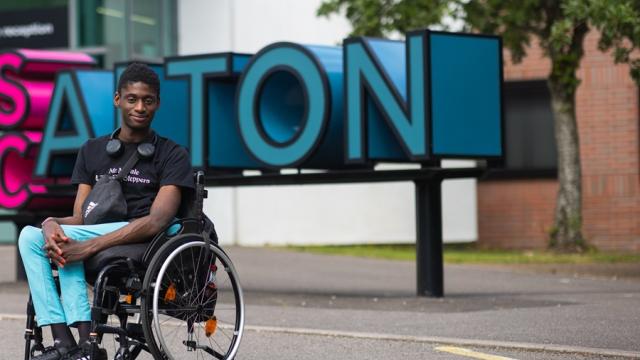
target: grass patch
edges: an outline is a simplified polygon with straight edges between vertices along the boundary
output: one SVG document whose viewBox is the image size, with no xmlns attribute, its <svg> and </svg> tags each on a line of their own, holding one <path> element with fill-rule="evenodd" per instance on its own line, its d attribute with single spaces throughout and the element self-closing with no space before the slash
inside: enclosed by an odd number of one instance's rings
<svg viewBox="0 0 640 360">
<path fill-rule="evenodd" d="M 575 264 L 608 263 L 640 262 L 640 254 L 614 253 L 592 251 L 580 254 L 563 254 L 546 251 L 519 251 L 478 249 L 472 244 L 446 244 L 444 248 L 444 259 L 446 263 L 469 264 Z M 415 260 L 415 245 L 347 245 L 345 246 L 291 246 L 287 248 L 298 251 L 322 254 L 340 255 L 397 260 Z"/>
</svg>

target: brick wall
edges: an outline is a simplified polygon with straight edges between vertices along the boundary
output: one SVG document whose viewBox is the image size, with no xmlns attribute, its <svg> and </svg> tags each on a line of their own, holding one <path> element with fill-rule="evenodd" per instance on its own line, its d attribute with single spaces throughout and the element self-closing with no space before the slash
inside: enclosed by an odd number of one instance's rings
<svg viewBox="0 0 640 360">
<path fill-rule="evenodd" d="M 583 202 L 584 232 L 588 241 L 600 249 L 640 252 L 640 248 L 639 129 L 638 89 L 629 76 L 628 66 L 614 65 L 611 55 L 597 51 L 598 34 L 592 32 L 585 40 L 585 53 L 578 76 L 582 81 L 577 93 L 577 110 L 583 177 Z M 478 203 L 479 241 L 482 246 L 512 248 L 541 248 L 547 245 L 548 232 L 552 225 L 557 182 L 553 180 L 481 181 L 478 186 Z M 546 78 L 550 68 L 550 62 L 543 57 L 540 49 L 534 46 L 521 64 L 513 65 L 510 61 L 509 54 L 505 53 L 505 80 L 529 80 Z"/>
<path fill-rule="evenodd" d="M 504 180 L 500 181 L 493 181 L 479 182 L 478 189 L 478 227 L 480 244 L 487 247 L 510 248 L 540 248 L 546 246 L 546 238 L 551 225 L 550 221 L 553 217 L 554 201 L 557 190 L 557 184 L 555 180 Z"/>
</svg>

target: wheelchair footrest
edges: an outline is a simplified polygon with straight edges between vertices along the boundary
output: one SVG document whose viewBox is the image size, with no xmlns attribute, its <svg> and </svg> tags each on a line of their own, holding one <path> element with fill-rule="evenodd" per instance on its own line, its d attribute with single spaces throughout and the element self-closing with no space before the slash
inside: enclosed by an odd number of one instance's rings
<svg viewBox="0 0 640 360">
<path fill-rule="evenodd" d="M 141 324 L 133 323 L 128 323 L 126 326 L 126 330 L 129 337 L 136 339 L 144 339 L 144 334 L 143 329 Z"/>
</svg>

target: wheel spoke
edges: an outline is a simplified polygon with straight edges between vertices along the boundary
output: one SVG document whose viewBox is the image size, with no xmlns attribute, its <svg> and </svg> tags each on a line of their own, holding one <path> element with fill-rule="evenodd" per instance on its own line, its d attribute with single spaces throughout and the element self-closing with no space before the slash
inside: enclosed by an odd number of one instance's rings
<svg viewBox="0 0 640 360">
<path fill-rule="evenodd" d="M 192 262 L 192 269 L 196 270 L 196 265 L 193 252 L 194 252 L 193 248 L 190 249 L 190 250 Z M 196 279 L 193 279 L 192 283 L 191 292 L 192 293 L 194 293 L 196 286 Z M 190 305 L 194 305 L 193 304 L 190 300 Z M 193 300 L 193 298 L 190 299 Z"/>
<path fill-rule="evenodd" d="M 161 347 L 163 352 L 175 359 L 185 358 L 202 359 L 214 358 L 223 359 L 226 355 L 236 353 L 242 327 L 240 322 L 243 318 L 241 303 L 241 296 L 233 267 L 227 263 L 228 257 L 213 244 L 210 252 L 204 247 L 204 243 L 199 241 L 188 241 L 173 247 L 169 244 L 164 254 L 157 254 L 147 270 L 155 272 L 157 289 L 149 288 L 153 298 L 145 298 L 145 303 L 152 304 L 152 311 L 144 314 L 145 318 L 155 317 L 158 321 L 154 326 L 150 323 L 143 325 L 147 339 Z M 205 324 L 214 314 L 217 322 L 212 333 L 207 336 Z M 168 286 L 174 286 L 176 290 L 176 297 L 169 301 L 163 302 Z M 210 274 L 214 265 L 217 270 L 215 274 L 214 286 L 209 286 Z M 190 355 L 189 347 L 195 353 Z"/>
</svg>

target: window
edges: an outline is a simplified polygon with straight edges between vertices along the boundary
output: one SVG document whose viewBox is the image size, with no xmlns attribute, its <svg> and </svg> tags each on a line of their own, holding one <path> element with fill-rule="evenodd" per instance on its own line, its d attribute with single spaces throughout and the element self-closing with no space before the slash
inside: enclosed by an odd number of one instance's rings
<svg viewBox="0 0 640 360">
<path fill-rule="evenodd" d="M 550 93 L 544 80 L 530 81 L 504 82 L 504 103 L 506 154 L 505 173 L 518 174 L 534 177 L 539 176 L 555 176 L 557 167 L 557 154 L 554 130 L 553 116 L 551 106 Z"/>
<path fill-rule="evenodd" d="M 95 56 L 102 67 L 111 68 L 115 62 L 133 59 L 152 62 L 159 61 L 165 56 L 174 55 L 176 51 L 176 29 L 175 25 L 176 9 L 175 0 L 82 0 L 77 2 L 77 46 L 78 50 L 90 53 Z"/>
</svg>

